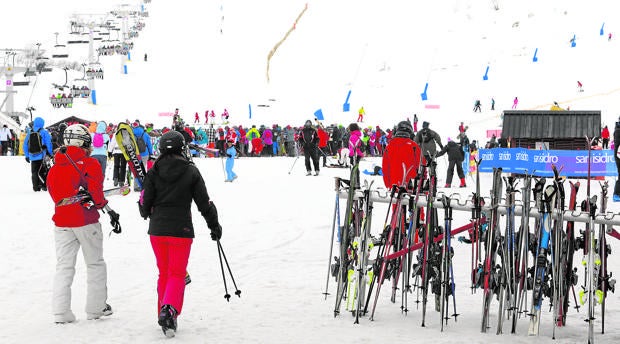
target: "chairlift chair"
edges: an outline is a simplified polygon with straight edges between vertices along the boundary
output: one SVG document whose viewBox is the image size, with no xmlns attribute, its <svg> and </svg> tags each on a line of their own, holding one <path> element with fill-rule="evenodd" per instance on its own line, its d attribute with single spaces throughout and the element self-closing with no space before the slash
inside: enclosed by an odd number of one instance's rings
<svg viewBox="0 0 620 344">
<path fill-rule="evenodd" d="M 69 55 L 66 49 L 66 46 L 58 43 L 58 37 L 59 33 L 57 32 L 55 33 L 56 37 L 56 43 L 54 46 L 54 50 L 52 54 L 52 58 L 67 58 L 70 56 Z"/>
</svg>

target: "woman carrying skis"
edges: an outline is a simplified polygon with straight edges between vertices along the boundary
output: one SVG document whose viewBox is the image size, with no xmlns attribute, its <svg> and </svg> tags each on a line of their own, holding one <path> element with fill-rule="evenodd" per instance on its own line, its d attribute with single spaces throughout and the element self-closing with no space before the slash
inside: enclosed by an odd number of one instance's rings
<svg viewBox="0 0 620 344">
<path fill-rule="evenodd" d="M 145 177 L 143 192 L 139 205 L 140 215 L 145 219 L 150 218 L 148 233 L 159 271 L 157 286 L 158 299 L 157 304 L 159 313 L 158 322 L 167 337 L 173 337 L 177 328 L 177 317 L 182 311 L 184 295 L 186 270 L 194 234 L 191 212 L 191 204 L 193 200 L 205 219 L 211 232 L 211 237 L 215 242 L 221 238 L 222 230 L 218 220 L 217 210 L 210 198 L 200 172 L 194 164 L 184 157 L 185 141 L 182 134 L 173 130 L 162 135 L 159 144 L 160 155 Z"/>
</svg>

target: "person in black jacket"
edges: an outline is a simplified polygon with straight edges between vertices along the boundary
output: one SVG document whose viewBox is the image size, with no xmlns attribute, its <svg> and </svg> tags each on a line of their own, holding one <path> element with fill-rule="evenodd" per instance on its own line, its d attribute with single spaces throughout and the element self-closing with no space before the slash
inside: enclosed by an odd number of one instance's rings
<svg viewBox="0 0 620 344">
<path fill-rule="evenodd" d="M 447 153 L 448 155 L 449 165 L 448 165 L 445 188 L 450 188 L 454 172 L 454 168 L 456 165 L 457 173 L 460 179 L 460 187 L 466 187 L 464 172 L 462 167 L 462 163 L 464 159 L 464 152 L 461 146 L 456 143 L 448 138 L 448 143 L 438 152 L 437 157 Z"/>
<path fill-rule="evenodd" d="M 159 275 L 157 284 L 159 317 L 158 322 L 167 336 L 176 332 L 177 316 L 182 312 L 186 270 L 194 234 L 191 211 L 191 202 L 195 202 L 198 209 L 206 221 L 213 240 L 217 241 L 221 238 L 222 230 L 218 220 L 217 209 L 210 199 L 203 179 L 197 167 L 184 156 L 185 142 L 182 134 L 173 130 L 162 135 L 159 144 L 160 155 L 148 172 L 144 182 L 143 192 L 139 209 L 142 217 L 150 220 L 148 232 L 159 270 Z"/>
<path fill-rule="evenodd" d="M 312 125 L 312 121 L 308 120 L 305 123 L 298 140 L 303 147 L 305 160 L 305 165 L 307 172 L 307 176 L 311 175 L 312 173 L 310 162 L 311 159 L 314 167 L 315 176 L 319 176 L 319 164 L 318 147 L 319 139 L 317 131 Z"/>
</svg>

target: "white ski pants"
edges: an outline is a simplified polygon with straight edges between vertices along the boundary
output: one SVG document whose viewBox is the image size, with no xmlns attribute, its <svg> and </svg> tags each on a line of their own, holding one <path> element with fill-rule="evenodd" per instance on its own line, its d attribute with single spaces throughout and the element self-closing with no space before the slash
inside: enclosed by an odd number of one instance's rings
<svg viewBox="0 0 620 344">
<path fill-rule="evenodd" d="M 107 271 L 106 264 L 103 258 L 103 236 L 101 224 L 97 222 L 83 227 L 55 227 L 54 232 L 57 261 L 53 287 L 53 313 L 57 321 L 62 321 L 64 317 L 68 317 L 67 322 L 73 316 L 71 309 L 71 286 L 74 278 L 77 253 L 81 246 L 87 270 L 87 288 L 86 313 L 92 315 L 100 314 L 106 306 L 107 296 Z"/>
</svg>

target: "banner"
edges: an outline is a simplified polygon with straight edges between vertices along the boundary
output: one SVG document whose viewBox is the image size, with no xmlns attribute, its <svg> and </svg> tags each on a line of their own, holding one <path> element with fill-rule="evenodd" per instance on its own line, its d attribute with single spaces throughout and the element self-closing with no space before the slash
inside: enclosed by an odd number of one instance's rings
<svg viewBox="0 0 620 344">
<path fill-rule="evenodd" d="M 530 174 L 541 177 L 553 177 L 552 164 L 561 170 L 560 175 L 568 177 L 587 177 L 588 173 L 588 150 L 535 150 L 520 148 L 495 148 L 493 149 L 480 149 L 479 155 L 482 160 L 480 167 L 480 172 L 493 172 L 493 168 L 501 167 L 505 173 Z M 591 150 L 590 173 L 591 176 L 612 176 L 617 177 L 618 173 L 615 163 L 613 150 Z"/>
</svg>

